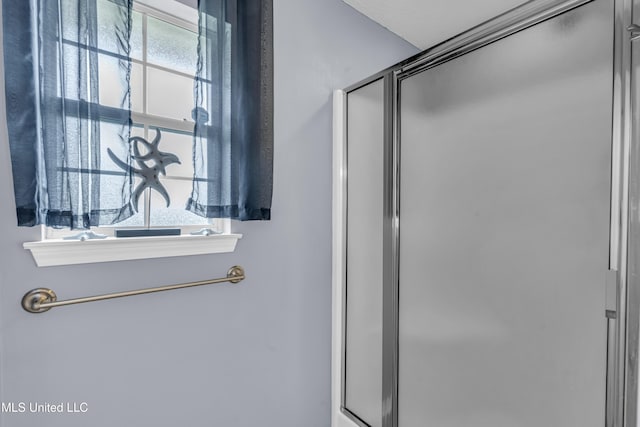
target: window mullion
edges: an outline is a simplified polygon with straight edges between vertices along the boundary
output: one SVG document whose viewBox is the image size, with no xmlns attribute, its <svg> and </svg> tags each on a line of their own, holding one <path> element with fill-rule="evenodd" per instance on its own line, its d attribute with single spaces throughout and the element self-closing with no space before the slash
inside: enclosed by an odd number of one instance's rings
<svg viewBox="0 0 640 427">
<path fill-rule="evenodd" d="M 148 114 L 147 103 L 147 47 L 148 43 L 147 38 L 147 13 L 142 14 L 142 65 L 142 92 L 143 90 L 142 99 L 142 110 L 143 114 Z"/>
<path fill-rule="evenodd" d="M 148 40 L 148 17 L 147 13 L 142 13 L 142 80 L 143 102 L 142 111 L 144 115 L 148 114 L 148 86 L 147 88 L 148 81 L 147 64 L 148 58 L 147 54 Z M 150 228 L 150 219 L 151 199 L 150 190 L 146 189 L 144 193 L 144 227 Z M 149 137 L 149 126 L 145 122 L 144 127 L 144 137 L 147 141 Z"/>
</svg>

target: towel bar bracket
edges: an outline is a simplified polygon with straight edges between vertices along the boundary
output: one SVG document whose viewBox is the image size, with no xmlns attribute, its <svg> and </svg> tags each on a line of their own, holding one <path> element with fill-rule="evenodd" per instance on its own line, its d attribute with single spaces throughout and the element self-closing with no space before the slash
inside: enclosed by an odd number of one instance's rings
<svg viewBox="0 0 640 427">
<path fill-rule="evenodd" d="M 43 313 L 51 309 L 51 307 L 43 308 L 39 306 L 44 303 L 55 302 L 57 301 L 57 297 L 54 291 L 50 289 L 46 288 L 37 288 L 26 293 L 22 299 L 22 308 L 31 313 Z"/>
</svg>

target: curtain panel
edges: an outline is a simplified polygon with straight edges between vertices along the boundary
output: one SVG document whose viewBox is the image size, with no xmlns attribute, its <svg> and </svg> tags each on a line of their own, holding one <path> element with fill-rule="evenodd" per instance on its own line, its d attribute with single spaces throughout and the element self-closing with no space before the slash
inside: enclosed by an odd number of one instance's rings
<svg viewBox="0 0 640 427">
<path fill-rule="evenodd" d="M 132 0 L 2 0 L 5 85 L 8 127 L 18 224 L 25 227 L 40 224 L 54 227 L 83 228 L 118 223 L 135 214 L 132 198 L 135 181 L 131 168 L 127 173 L 112 161 L 109 152 L 131 164 L 131 63 Z M 193 189 L 185 209 L 203 217 L 248 220 L 269 220 L 271 213 L 273 154 L 273 65 L 271 0 L 199 0 L 197 4 L 199 18 L 198 30 L 197 67 L 194 73 Z M 196 7 L 196 0 L 177 0 L 183 3 Z M 101 102 L 101 94 L 110 99 L 107 103 Z"/>
<path fill-rule="evenodd" d="M 198 67 L 196 75 L 194 94 L 196 106 L 193 116 L 196 123 L 194 133 L 194 182 L 192 195 L 188 202 L 187 209 L 199 215 L 212 218 L 229 218 L 241 220 L 270 220 L 271 211 L 273 162 L 273 71 L 272 0 L 199 0 L 199 20 Z"/>
<path fill-rule="evenodd" d="M 107 145 L 127 159 L 130 126 L 129 75 L 131 66 L 129 58 L 129 42 L 131 27 L 131 0 L 112 0 L 105 2 L 94 0 L 2 0 L 5 85 L 8 126 L 18 223 L 21 227 L 42 224 L 54 227 L 82 228 L 118 222 L 134 214 L 130 202 L 132 177 L 109 167 L 105 150 Z M 101 105 L 98 78 L 100 64 L 110 62 L 116 62 L 119 75 L 110 89 L 119 93 L 120 106 L 107 108 Z"/>
</svg>

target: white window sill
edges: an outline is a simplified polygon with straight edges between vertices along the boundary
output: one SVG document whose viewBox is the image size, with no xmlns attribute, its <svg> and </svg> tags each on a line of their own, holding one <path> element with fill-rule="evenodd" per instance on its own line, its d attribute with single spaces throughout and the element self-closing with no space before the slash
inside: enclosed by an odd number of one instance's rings
<svg viewBox="0 0 640 427">
<path fill-rule="evenodd" d="M 218 234 L 207 236 L 199 236 L 189 235 L 117 238 L 111 237 L 105 239 L 77 240 L 50 239 L 36 242 L 27 242 L 23 244 L 24 248 L 30 250 L 38 267 L 104 262 L 169 257 L 234 252 L 237 241 L 243 236 L 240 234 Z"/>
</svg>

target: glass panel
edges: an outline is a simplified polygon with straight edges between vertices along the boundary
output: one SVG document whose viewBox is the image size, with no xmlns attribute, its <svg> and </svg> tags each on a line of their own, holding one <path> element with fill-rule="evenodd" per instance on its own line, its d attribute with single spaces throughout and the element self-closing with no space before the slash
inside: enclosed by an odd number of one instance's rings
<svg viewBox="0 0 640 427">
<path fill-rule="evenodd" d="M 143 66 L 140 64 L 132 63 L 131 73 L 130 78 L 130 93 L 131 107 L 132 111 L 143 112 L 143 99 L 144 94 L 143 89 Z"/>
<path fill-rule="evenodd" d="M 152 63 L 186 73 L 195 75 L 197 64 L 197 44 L 198 38 L 196 33 L 158 19 L 152 17 L 148 17 L 147 29 L 148 39 L 148 61 Z"/>
<path fill-rule="evenodd" d="M 347 132 L 348 160 L 347 266 L 346 291 L 346 328 L 345 407 L 373 427 L 381 426 L 382 405 L 382 296 L 383 232 L 384 144 L 384 85 L 382 79 L 348 94 Z"/>
<path fill-rule="evenodd" d="M 144 216 L 141 210 L 139 212 L 123 221 L 110 225 L 103 225 L 106 227 L 122 228 L 127 227 L 134 227 L 139 228 L 144 227 Z M 142 200 L 141 203 L 142 206 Z"/>
<path fill-rule="evenodd" d="M 126 95 L 127 84 L 125 80 L 120 78 L 120 59 L 109 55 L 99 54 L 98 58 L 99 74 L 99 99 L 101 105 L 117 108 L 128 108 L 128 105 L 122 105 Z M 132 80 L 131 85 L 135 87 L 136 82 Z"/>
<path fill-rule="evenodd" d="M 191 112 L 194 106 L 193 95 L 193 79 L 174 74 L 161 70 L 156 69 L 152 67 L 148 67 L 148 72 L 147 111 L 151 114 L 182 120 L 191 120 Z"/>
<path fill-rule="evenodd" d="M 120 81 L 121 69 L 120 58 L 104 54 L 99 54 L 99 71 L 100 103 L 104 105 L 119 108 L 125 95 L 126 82 Z M 98 40 L 99 49 L 115 53 L 119 52 L 119 42 L 111 24 L 115 20 L 118 13 L 123 13 L 118 6 L 107 0 L 98 1 L 98 21 L 99 25 Z M 132 17 L 133 23 L 131 38 L 131 53 L 132 57 L 140 59 L 142 46 L 141 14 L 134 12 Z M 140 74 L 141 66 L 132 63 L 131 89 L 133 105 L 140 108 L 142 95 Z M 123 62 L 123 66 L 127 63 Z"/>
<path fill-rule="evenodd" d="M 120 140 L 111 140 L 104 135 L 113 135 L 117 130 L 117 125 L 101 122 L 100 127 L 101 132 L 100 157 L 102 174 L 100 176 L 100 196 L 102 201 L 117 200 L 124 200 L 123 195 L 127 189 L 123 189 L 119 183 L 114 183 L 113 176 L 120 176 L 126 172 L 114 162 L 108 154 L 108 149 L 110 149 L 116 157 L 126 162 L 128 150 L 128 144 Z M 137 214 L 122 222 L 115 224 L 116 227 L 131 226 L 136 226 L 140 227 L 144 225 L 144 216 L 141 209 Z M 143 135 L 143 129 L 138 127 L 133 127 L 131 131 L 131 135 Z M 142 200 L 139 208 L 143 207 Z M 113 206 L 117 203 L 110 202 Z"/>
<path fill-rule="evenodd" d="M 188 198 L 190 197 L 192 189 L 192 184 L 191 180 L 179 180 L 166 178 L 161 178 L 162 184 L 166 189 L 170 197 L 170 205 L 167 209 L 165 199 L 156 191 L 151 191 L 151 211 L 150 220 L 151 226 L 169 226 L 192 225 L 199 225 L 208 226 L 208 219 L 196 215 L 185 210 Z"/>
<path fill-rule="evenodd" d="M 120 138 L 109 137 L 110 135 L 114 135 L 123 130 L 121 126 L 108 122 L 100 122 L 100 129 L 101 134 L 100 145 L 100 170 L 105 171 L 124 173 L 123 169 L 114 162 L 108 154 L 108 150 L 111 150 L 115 156 L 126 162 L 129 148 L 128 143 Z M 133 135 L 141 131 L 139 128 L 132 128 L 131 134 Z M 119 187 L 116 191 L 122 191 Z"/>
<path fill-rule="evenodd" d="M 78 8 L 74 0 L 62 0 L 59 4 L 60 10 L 59 8 L 62 24 L 63 40 L 78 42 L 78 32 L 73 30 L 74 26 L 67 23 L 78 23 Z M 102 0 L 98 2 L 98 16 L 104 16 L 106 6 L 107 0 Z M 108 36 L 100 27 L 98 35 L 100 39 L 98 42 L 100 47 L 103 42 L 102 38 Z M 109 12 L 111 8 L 107 9 L 107 13 Z M 114 34 L 112 30 L 110 34 Z"/>
<path fill-rule="evenodd" d="M 130 57 L 139 60 L 143 60 L 143 47 L 142 14 L 133 10 L 132 15 L 132 24 L 131 37 L 130 42 L 131 48 Z"/>
<path fill-rule="evenodd" d="M 604 418 L 606 333 L 604 280 L 608 262 L 613 26 L 613 2 L 596 1 L 410 78 L 401 81 L 401 195 L 399 321 L 399 427 L 481 427 L 602 426 Z"/>
<path fill-rule="evenodd" d="M 121 51 L 117 33 L 112 25 L 116 22 L 126 22 L 126 8 L 120 6 L 108 0 L 98 0 L 96 5 L 97 9 L 98 37 L 98 48 L 105 51 L 115 53 L 125 53 Z M 64 0 L 64 2 L 69 4 L 65 9 L 65 14 L 70 14 L 68 18 L 77 20 L 78 7 L 75 0 Z M 65 31 L 65 38 L 77 40 L 77 35 L 73 34 L 76 31 L 70 30 L 68 34 Z M 70 26 L 71 30 L 74 27 Z"/>
<path fill-rule="evenodd" d="M 160 142 L 160 147 L 161 151 L 175 154 L 180 160 L 181 164 L 172 164 L 167 167 L 167 176 L 172 177 L 193 178 L 193 136 L 189 134 L 174 132 L 165 129 L 161 129 L 162 135 Z M 150 131 L 149 141 L 153 139 L 155 135 L 155 129 Z"/>
<path fill-rule="evenodd" d="M 119 22 L 124 21 L 123 16 L 126 12 L 125 8 L 117 5 L 109 0 L 98 0 L 97 5 L 98 39 L 98 48 L 109 52 L 125 54 L 120 51 L 118 38 L 113 26 L 113 22 Z M 133 11 L 132 16 L 132 26 L 130 40 L 131 47 L 130 56 L 136 59 L 142 60 L 142 16 L 140 13 Z M 77 17 L 77 7 L 68 7 L 69 11 L 64 13 L 76 14 Z M 75 40 L 77 38 L 71 30 L 66 36 Z M 72 14 L 68 18 L 73 18 Z M 65 0 L 65 2 L 69 2 L 70 0 Z"/>
</svg>

